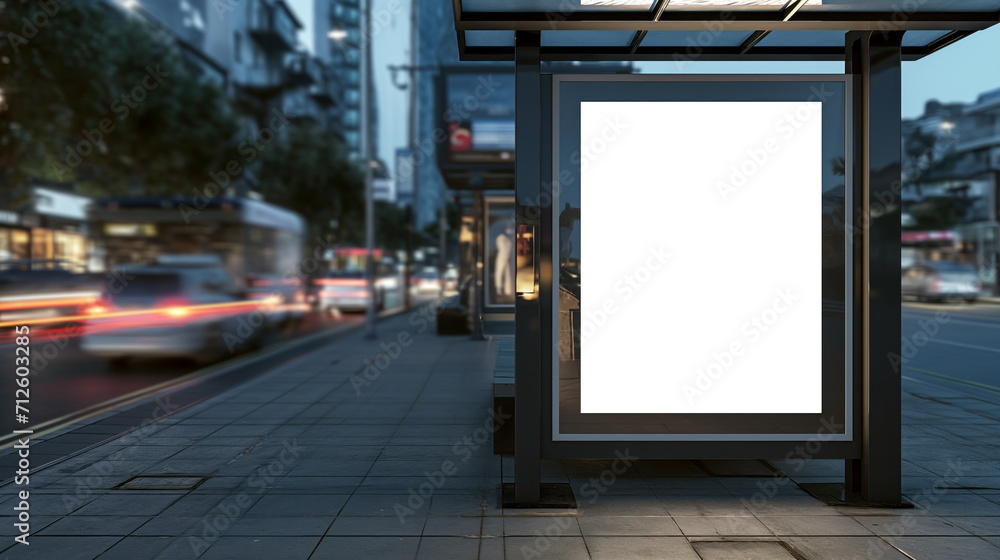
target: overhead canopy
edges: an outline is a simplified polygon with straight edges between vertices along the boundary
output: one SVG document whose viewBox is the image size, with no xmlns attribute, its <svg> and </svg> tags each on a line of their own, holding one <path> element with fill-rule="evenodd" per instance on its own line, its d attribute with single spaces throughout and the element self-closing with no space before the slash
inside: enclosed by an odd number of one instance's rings
<svg viewBox="0 0 1000 560">
<path fill-rule="evenodd" d="M 462 60 L 513 60 L 515 31 L 541 31 L 541 56 L 543 60 L 685 60 L 804 60 L 844 60 L 846 31 L 904 31 L 903 54 L 906 60 L 919 59 L 970 34 L 1000 22 L 1000 0 L 481 0 L 452 0 Z"/>
</svg>

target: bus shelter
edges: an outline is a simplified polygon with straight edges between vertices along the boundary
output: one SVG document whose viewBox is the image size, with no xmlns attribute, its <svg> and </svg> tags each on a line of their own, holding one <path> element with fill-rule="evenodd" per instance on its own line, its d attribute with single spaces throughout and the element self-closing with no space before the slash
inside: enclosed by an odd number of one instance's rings
<svg viewBox="0 0 1000 560">
<path fill-rule="evenodd" d="M 519 0 L 505 3 L 453 0 L 460 55 L 464 61 L 515 61 L 515 468 L 514 502 L 523 505 L 543 503 L 540 461 L 547 458 L 613 459 L 625 455 L 647 459 L 844 459 L 846 499 L 872 504 L 901 505 L 900 314 L 901 62 L 925 56 L 1000 21 L 1000 0 L 868 0 Z M 844 61 L 843 75 L 685 75 L 688 63 L 705 60 Z M 673 65 L 668 75 L 543 74 L 542 61 L 660 61 Z"/>
</svg>

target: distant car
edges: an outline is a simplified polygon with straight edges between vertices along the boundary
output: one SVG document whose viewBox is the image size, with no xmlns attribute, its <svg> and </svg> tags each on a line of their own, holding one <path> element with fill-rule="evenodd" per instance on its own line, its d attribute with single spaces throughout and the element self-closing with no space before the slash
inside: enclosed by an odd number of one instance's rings
<svg viewBox="0 0 1000 560">
<path fill-rule="evenodd" d="M 111 301 L 97 304 L 90 309 L 80 347 L 86 352 L 106 358 L 113 369 L 123 369 L 129 357 L 187 357 L 201 363 L 209 363 L 232 353 L 253 348 L 259 345 L 269 327 L 262 303 L 245 299 L 244 291 L 224 269 L 212 266 L 150 265 L 122 268 L 116 271 L 124 286 L 111 296 Z"/>
<path fill-rule="evenodd" d="M 316 300 L 317 310 L 322 313 L 334 314 L 338 311 L 363 311 L 367 309 L 370 300 L 367 282 L 364 272 L 360 270 L 348 270 L 344 271 L 331 271 L 326 276 L 313 280 L 316 287 Z M 376 281 L 375 290 L 375 306 L 378 311 L 384 308 L 384 290 Z"/>
<path fill-rule="evenodd" d="M 439 273 L 435 270 L 431 271 L 426 270 L 415 275 L 413 281 L 413 285 L 417 293 L 425 295 L 431 294 L 436 295 L 440 293 L 442 289 L 442 281 Z"/>
<path fill-rule="evenodd" d="M 451 268 L 446 270 L 443 277 L 443 291 L 449 293 L 453 293 L 458 290 L 459 285 L 458 272 L 455 268 Z"/>
<path fill-rule="evenodd" d="M 929 261 L 907 267 L 902 270 L 901 287 L 903 296 L 913 296 L 922 301 L 941 301 L 961 298 L 970 303 L 975 301 L 979 295 L 981 288 L 981 282 L 976 268 L 971 265 L 947 261 Z"/>
</svg>

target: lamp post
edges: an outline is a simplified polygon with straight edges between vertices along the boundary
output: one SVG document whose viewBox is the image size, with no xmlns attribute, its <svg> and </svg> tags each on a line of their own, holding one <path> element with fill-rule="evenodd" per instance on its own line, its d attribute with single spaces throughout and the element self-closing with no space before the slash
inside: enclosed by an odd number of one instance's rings
<svg viewBox="0 0 1000 560">
<path fill-rule="evenodd" d="M 374 215 L 372 137 L 370 88 L 371 64 L 370 25 L 370 8 L 371 0 L 361 0 L 360 44 L 354 44 L 347 41 L 348 34 L 346 30 L 334 29 L 328 33 L 328 37 L 356 48 L 360 51 L 360 87 L 361 157 L 363 163 L 365 204 L 366 285 L 368 296 L 365 326 L 365 338 L 376 338 L 375 330 L 376 308 L 374 278 L 376 268 L 374 260 Z"/>
<path fill-rule="evenodd" d="M 366 226 L 365 231 L 367 256 L 366 263 L 366 275 L 368 294 L 368 304 L 366 314 L 366 338 L 376 338 L 375 326 L 376 310 L 374 279 L 375 270 L 374 255 L 374 217 L 372 135 L 370 87 L 371 70 L 370 9 L 372 0 L 361 0 L 363 6 L 361 10 L 362 35 L 361 40 L 361 53 L 360 90 L 363 145 L 362 150 L 364 165 L 365 217 Z"/>
</svg>

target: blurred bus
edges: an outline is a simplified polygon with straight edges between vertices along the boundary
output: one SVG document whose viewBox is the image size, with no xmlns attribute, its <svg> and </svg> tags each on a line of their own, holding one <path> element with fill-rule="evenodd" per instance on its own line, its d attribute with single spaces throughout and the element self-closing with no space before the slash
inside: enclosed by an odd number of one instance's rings
<svg viewBox="0 0 1000 560">
<path fill-rule="evenodd" d="M 89 209 L 88 218 L 95 246 L 107 271 L 126 265 L 156 264 L 165 255 L 215 255 L 225 270 L 253 297 L 273 297 L 278 294 L 285 304 L 305 302 L 305 281 L 302 269 L 305 223 L 301 216 L 289 210 L 257 200 L 233 197 L 111 197 L 96 200 Z"/>
</svg>

